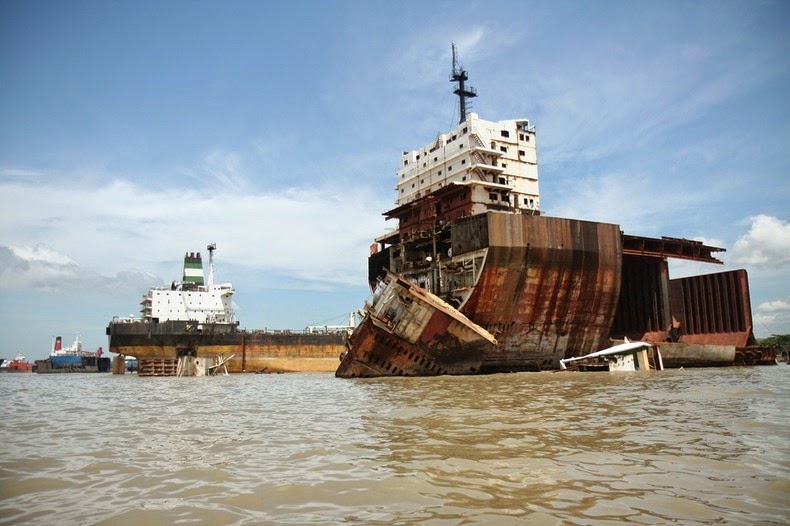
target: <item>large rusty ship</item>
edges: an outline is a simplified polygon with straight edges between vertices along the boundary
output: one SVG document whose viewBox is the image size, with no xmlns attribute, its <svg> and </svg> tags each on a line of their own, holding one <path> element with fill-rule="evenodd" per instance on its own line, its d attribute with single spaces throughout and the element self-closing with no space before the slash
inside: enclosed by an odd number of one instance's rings
<svg viewBox="0 0 790 526">
<path fill-rule="evenodd" d="M 169 287 L 151 287 L 141 300 L 141 317 L 114 318 L 107 327 L 109 350 L 121 357 L 136 357 L 138 365 L 137 374 L 141 376 L 173 376 L 177 374 L 179 359 L 190 357 L 221 361 L 228 372 L 331 372 L 336 369 L 338 357 L 344 349 L 344 338 L 353 325 L 353 315 L 349 317 L 349 326 L 308 327 L 303 330 L 241 330 L 233 312 L 232 297 L 235 291 L 231 283 L 214 284 L 214 256 L 215 244 L 209 244 L 209 279 L 204 276 L 201 253 L 185 253 L 182 281 L 173 281 Z"/>
<path fill-rule="evenodd" d="M 623 233 L 617 224 L 544 216 L 540 210 L 535 127 L 526 119 L 490 122 L 467 110 L 467 99 L 477 94 L 465 84 L 469 74 L 457 64 L 454 46 L 451 80 L 457 83 L 460 113 L 459 125 L 418 150 L 403 153 L 397 176 L 397 205 L 383 215 L 398 222 L 398 229 L 375 240 L 368 260 L 372 302 L 364 305 L 362 320 L 350 336 L 336 374 L 340 377 L 403 375 L 471 374 L 560 369 L 560 359 L 589 354 L 625 339 L 648 341 L 660 347 L 665 367 L 772 363 L 770 351 L 755 346 L 746 270 L 738 270 L 670 280 L 667 259 L 674 258 L 721 264 L 714 254 L 725 249 L 686 239 L 642 237 Z"/>
</svg>

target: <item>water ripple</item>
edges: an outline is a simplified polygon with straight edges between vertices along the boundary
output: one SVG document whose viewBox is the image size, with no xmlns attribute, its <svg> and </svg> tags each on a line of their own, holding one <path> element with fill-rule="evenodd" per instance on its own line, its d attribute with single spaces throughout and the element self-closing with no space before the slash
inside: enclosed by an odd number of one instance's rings
<svg viewBox="0 0 790 526">
<path fill-rule="evenodd" d="M 0 463 L 0 524 L 386 524 L 610 524 L 617 521 L 638 524 L 788 524 L 790 513 L 786 497 L 790 490 L 790 419 L 783 407 L 790 394 L 790 367 L 773 367 L 667 371 L 653 374 L 546 373 L 461 377 L 340 380 L 326 374 L 246 375 L 212 378 L 146 378 L 106 375 L 0 375 L 0 394 L 3 398 Z"/>
</svg>

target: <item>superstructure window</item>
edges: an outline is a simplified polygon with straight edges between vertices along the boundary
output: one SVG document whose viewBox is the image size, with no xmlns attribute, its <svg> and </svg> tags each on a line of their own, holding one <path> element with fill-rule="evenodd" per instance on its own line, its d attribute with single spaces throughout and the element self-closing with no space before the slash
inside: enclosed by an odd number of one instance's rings
<svg viewBox="0 0 790 526">
<path fill-rule="evenodd" d="M 498 201 L 498 195 L 494 193 L 490 193 L 489 195 L 489 199 L 492 201 Z"/>
<path fill-rule="evenodd" d="M 509 131 L 505 130 L 501 130 L 501 136 L 504 137 L 509 137 Z"/>
<path fill-rule="evenodd" d="M 461 163 L 462 165 L 466 164 L 466 159 L 462 159 Z"/>
<path fill-rule="evenodd" d="M 501 152 L 505 152 L 506 154 L 507 150 L 507 147 L 503 146 L 500 146 L 500 150 Z"/>
<path fill-rule="evenodd" d="M 523 150 L 519 150 L 519 156 L 523 156 L 522 157 L 526 155 L 525 151 Z"/>
</svg>

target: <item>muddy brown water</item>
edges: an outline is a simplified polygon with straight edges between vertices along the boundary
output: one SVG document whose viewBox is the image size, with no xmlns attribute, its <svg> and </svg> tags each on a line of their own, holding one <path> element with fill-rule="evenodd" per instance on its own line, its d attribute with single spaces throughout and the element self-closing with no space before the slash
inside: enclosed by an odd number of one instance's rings
<svg viewBox="0 0 790 526">
<path fill-rule="evenodd" d="M 0 375 L 0 524 L 81 524 L 124 525 L 217 524 L 790 524 L 790 366 L 673 370 L 649 373 L 526 373 L 470 377 L 410 378 L 343 380 L 328 374 L 242 375 L 208 378 L 143 378 L 105 374 L 41 375 Z"/>
</svg>

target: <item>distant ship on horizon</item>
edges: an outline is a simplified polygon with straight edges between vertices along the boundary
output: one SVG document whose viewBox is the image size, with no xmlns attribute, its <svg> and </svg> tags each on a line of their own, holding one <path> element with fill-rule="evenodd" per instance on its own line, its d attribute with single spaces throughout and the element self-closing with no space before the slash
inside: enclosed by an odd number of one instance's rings
<svg viewBox="0 0 790 526">
<path fill-rule="evenodd" d="M 35 360 L 36 372 L 40 374 L 55 373 L 100 372 L 109 372 L 111 362 L 108 357 L 103 357 L 104 351 L 100 346 L 95 352 L 84 351 L 78 332 L 74 341 L 70 346 L 63 346 L 62 336 L 58 336 L 53 339 L 48 358 L 41 360 Z"/>
</svg>

